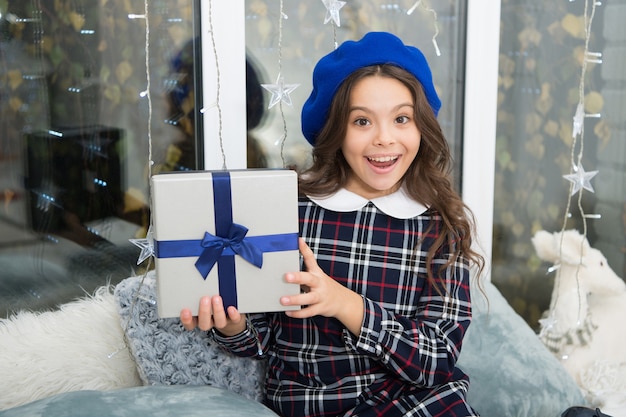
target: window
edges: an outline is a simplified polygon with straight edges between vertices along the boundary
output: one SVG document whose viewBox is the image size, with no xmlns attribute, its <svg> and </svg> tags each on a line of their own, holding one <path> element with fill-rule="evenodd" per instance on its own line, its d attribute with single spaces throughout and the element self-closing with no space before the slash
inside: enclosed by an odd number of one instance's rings
<svg viewBox="0 0 626 417">
<path fill-rule="evenodd" d="M 236 108 L 233 115 L 224 116 L 225 152 L 236 161 L 230 168 L 240 168 L 243 140 L 229 133 L 234 126 L 245 135 L 242 115 L 245 109 L 248 144 L 248 166 L 305 165 L 309 146 L 300 134 L 300 109 L 310 91 L 311 73 L 316 61 L 346 39 L 357 39 L 370 30 L 390 31 L 420 48 L 428 58 L 443 105 L 438 117 L 456 157 L 455 177 L 460 188 L 461 178 L 465 56 L 466 2 L 458 0 L 389 2 L 381 0 L 351 0 L 340 11 L 340 27 L 324 22 L 327 12 L 322 1 L 284 0 L 282 24 L 279 0 L 204 1 L 196 0 L 107 0 L 60 0 L 53 2 L 33 0 L 0 2 L 0 191 L 0 314 L 4 316 L 17 309 L 47 309 L 90 292 L 98 286 L 116 282 L 149 267 L 148 260 L 137 266 L 140 249 L 129 243 L 130 238 L 144 238 L 150 221 L 148 174 L 162 171 L 221 168 L 221 160 L 215 130 L 219 124 L 213 109 L 218 67 L 224 84 L 221 99 L 225 113 Z M 274 84 L 280 72 L 287 83 L 300 84 L 291 95 L 293 106 L 267 108 L 270 96 L 259 84 Z M 244 99 L 245 61 L 248 69 L 248 94 Z M 146 21 L 150 30 L 146 38 Z"/>
<path fill-rule="evenodd" d="M 579 99 L 582 56 L 585 42 L 583 20 L 585 2 L 538 2 L 510 1 L 503 4 L 501 20 L 500 75 L 496 157 L 494 213 L 493 280 L 516 310 L 536 329 L 542 312 L 549 308 L 554 275 L 547 275 L 548 265 L 537 258 L 530 238 L 540 229 L 558 233 L 562 227 L 569 196 L 569 183 L 563 178 L 572 168 L 573 119 Z M 626 276 L 626 122 L 622 111 L 626 89 L 624 80 L 626 56 L 624 45 L 623 20 L 626 16 L 626 5 L 604 2 L 595 9 L 589 40 L 589 52 L 602 52 L 602 63 L 590 62 L 585 73 L 585 113 L 602 117 L 585 117 L 584 122 L 584 137 L 578 139 L 574 152 L 576 161 L 583 145 L 582 164 L 585 171 L 599 171 L 590 182 L 595 192 L 584 189 L 581 203 L 585 213 L 591 215 L 587 220 L 587 236 L 591 245 L 601 250 L 618 276 Z M 571 206 L 566 228 L 584 232 L 583 219 L 577 207 L 578 193 L 571 200 Z"/>
<path fill-rule="evenodd" d="M 148 184 L 149 154 L 154 162 L 153 171 L 197 169 L 202 167 L 201 124 L 190 110 L 202 107 L 194 93 L 199 83 L 199 0 L 150 0 L 147 21 L 143 1 L 32 1 L 0 2 L 0 72 L 0 185 L 2 204 L 0 212 L 0 304 L 2 317 L 14 310 L 49 308 L 91 291 L 98 286 L 116 282 L 145 267 L 136 264 L 140 251 L 127 239 L 144 237 L 149 219 Z M 150 37 L 146 40 L 146 20 L 150 25 Z M 149 71 L 146 71 L 146 50 L 149 57 Z"/>
</svg>

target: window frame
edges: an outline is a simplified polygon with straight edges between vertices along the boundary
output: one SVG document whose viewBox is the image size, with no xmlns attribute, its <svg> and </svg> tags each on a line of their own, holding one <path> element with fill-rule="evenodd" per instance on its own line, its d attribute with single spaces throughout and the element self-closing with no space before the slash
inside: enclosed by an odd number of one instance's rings
<svg viewBox="0 0 626 417">
<path fill-rule="evenodd" d="M 501 0 L 468 0 L 468 11 L 465 78 L 472 81 L 465 83 L 464 134 L 462 160 L 462 195 L 465 202 L 474 213 L 477 222 L 478 248 L 483 254 L 489 266 L 492 257 L 493 209 L 496 139 L 496 131 L 500 29 L 500 20 Z M 491 280 L 489 268 L 486 268 L 487 279 Z"/>
</svg>

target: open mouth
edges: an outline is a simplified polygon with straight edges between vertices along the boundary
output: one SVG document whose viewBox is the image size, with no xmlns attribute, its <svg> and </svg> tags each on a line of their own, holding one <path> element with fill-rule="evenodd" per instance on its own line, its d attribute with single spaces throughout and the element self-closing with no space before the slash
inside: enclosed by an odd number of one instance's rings
<svg viewBox="0 0 626 417">
<path fill-rule="evenodd" d="M 399 158 L 398 154 L 393 156 L 370 157 L 367 157 L 368 162 L 372 165 L 378 168 L 386 168 L 391 166 L 395 164 Z"/>
</svg>

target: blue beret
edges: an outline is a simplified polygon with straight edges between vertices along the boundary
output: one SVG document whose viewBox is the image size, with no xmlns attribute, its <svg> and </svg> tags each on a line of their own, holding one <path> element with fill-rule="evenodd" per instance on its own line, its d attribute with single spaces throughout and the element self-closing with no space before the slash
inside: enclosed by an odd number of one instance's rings
<svg viewBox="0 0 626 417">
<path fill-rule="evenodd" d="M 330 105 L 335 94 L 340 85 L 351 73 L 360 68 L 382 64 L 391 64 L 399 67 L 413 74 L 422 85 L 427 99 L 436 117 L 441 105 L 441 103 L 434 86 L 430 69 L 425 57 L 420 50 L 415 47 L 406 45 L 395 35 L 385 32 L 369 32 L 359 41 L 347 41 L 341 44 L 337 49 L 320 59 L 313 70 L 313 91 L 303 106 L 301 116 L 302 131 L 306 139 L 313 145 L 326 120 Z"/>
</svg>

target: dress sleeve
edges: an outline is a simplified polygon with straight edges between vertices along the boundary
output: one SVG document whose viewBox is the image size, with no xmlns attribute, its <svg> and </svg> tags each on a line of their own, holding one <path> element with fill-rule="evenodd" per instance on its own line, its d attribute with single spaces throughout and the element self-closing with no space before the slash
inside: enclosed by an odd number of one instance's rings
<svg viewBox="0 0 626 417">
<path fill-rule="evenodd" d="M 450 379 L 455 369 L 455 365 L 461 350 L 462 340 L 471 320 L 471 310 L 468 262 L 460 256 L 456 261 L 439 273 L 436 279 L 444 285 L 440 295 L 432 285 L 427 285 L 419 298 L 416 316 L 411 318 L 395 314 L 383 308 L 381 304 L 364 297 L 364 318 L 359 337 L 355 336 L 344 330 L 344 340 L 349 349 L 372 356 L 400 378 L 410 383 L 425 387 L 438 385 Z M 434 260 L 433 270 L 436 274 L 439 267 L 446 262 L 445 256 Z"/>
<path fill-rule="evenodd" d="M 250 314 L 246 316 L 246 328 L 239 334 L 232 336 L 225 336 L 215 329 L 210 330 L 209 334 L 216 343 L 227 350 L 238 356 L 245 357 L 255 357 L 262 358 L 267 351 L 270 335 L 267 317 L 265 314 Z"/>
</svg>

